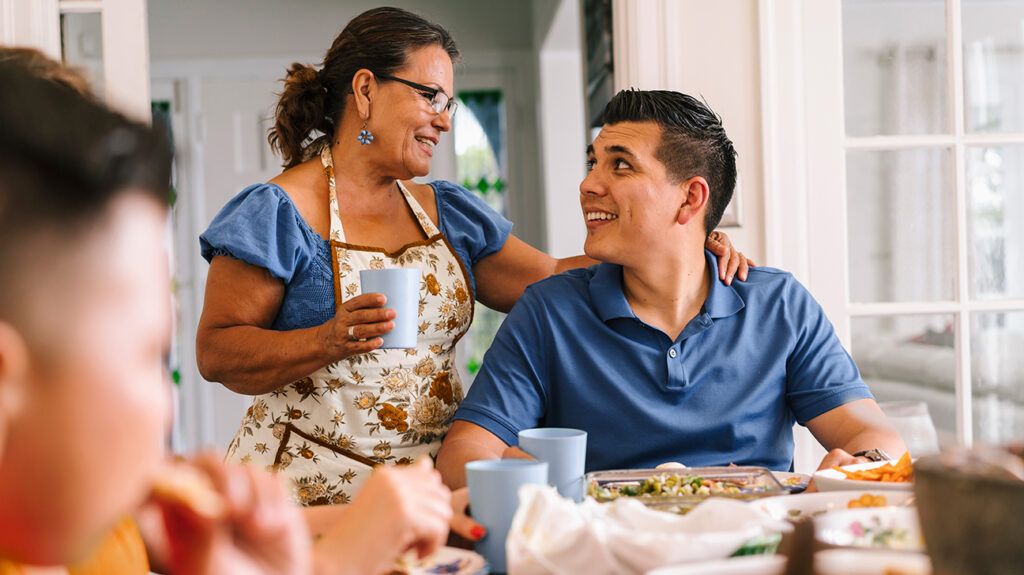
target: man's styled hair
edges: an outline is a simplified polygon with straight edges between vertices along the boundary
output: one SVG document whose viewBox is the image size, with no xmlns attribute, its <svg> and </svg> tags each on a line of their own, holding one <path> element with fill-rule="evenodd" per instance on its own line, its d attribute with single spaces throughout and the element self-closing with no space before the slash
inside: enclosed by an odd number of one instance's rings
<svg viewBox="0 0 1024 575">
<path fill-rule="evenodd" d="M 126 191 L 141 192 L 161 202 L 167 201 L 170 180 L 171 152 L 166 138 L 147 127 L 131 121 L 53 80 L 39 77 L 21 63 L 0 62 L 0 174 L 0 321 L 8 320 L 19 306 L 18 300 L 26 294 L 29 266 L 46 266 L 54 254 L 34 253 L 41 243 L 57 240 L 70 251 L 107 212 L 113 201 Z"/>
<path fill-rule="evenodd" d="M 703 176 L 709 184 L 709 199 L 705 217 L 705 233 L 710 233 L 719 224 L 725 209 L 732 197 L 737 179 L 736 152 L 723 127 L 721 118 L 704 103 L 691 96 L 678 92 L 662 90 L 644 91 L 631 89 L 621 91 L 612 98 L 603 112 L 602 123 L 610 125 L 625 122 L 654 122 L 662 128 L 661 141 L 656 151 L 656 158 L 663 163 L 671 182 L 677 183 L 695 176 Z"/>
</svg>

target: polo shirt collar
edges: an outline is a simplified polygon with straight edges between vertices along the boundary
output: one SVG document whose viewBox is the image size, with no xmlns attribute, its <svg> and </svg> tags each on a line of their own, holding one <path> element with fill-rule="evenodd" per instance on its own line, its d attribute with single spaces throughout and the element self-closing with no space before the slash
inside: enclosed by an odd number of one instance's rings
<svg viewBox="0 0 1024 575">
<path fill-rule="evenodd" d="M 589 285 L 590 295 L 598 315 L 603 322 L 618 318 L 636 318 L 625 297 L 622 282 L 622 267 L 616 264 L 599 263 Z M 709 251 L 705 250 L 705 255 L 708 262 L 708 270 L 713 280 L 703 308 L 711 319 L 727 317 L 738 313 L 745 305 L 742 298 L 733 286 L 728 286 L 718 280 L 718 267 L 717 258 Z"/>
<path fill-rule="evenodd" d="M 618 318 L 636 318 L 625 297 L 622 280 L 622 266 L 608 263 L 599 263 L 589 285 L 590 295 L 600 319 L 605 322 Z"/>
<path fill-rule="evenodd" d="M 741 296 L 733 286 L 725 284 L 719 280 L 719 268 L 717 259 L 712 252 L 705 250 L 705 254 L 708 264 L 708 268 L 712 278 L 709 293 L 703 308 L 710 318 L 715 319 L 732 316 L 742 310 L 745 304 Z"/>
</svg>

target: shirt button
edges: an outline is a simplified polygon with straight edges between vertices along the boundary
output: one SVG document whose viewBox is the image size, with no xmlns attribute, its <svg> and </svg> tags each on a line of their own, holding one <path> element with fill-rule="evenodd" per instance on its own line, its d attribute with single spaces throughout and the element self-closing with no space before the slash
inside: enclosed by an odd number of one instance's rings
<svg viewBox="0 0 1024 575">
<path fill-rule="evenodd" d="M 673 348 L 669 350 L 669 357 L 674 359 L 675 358 L 677 357 L 677 351 Z"/>
</svg>

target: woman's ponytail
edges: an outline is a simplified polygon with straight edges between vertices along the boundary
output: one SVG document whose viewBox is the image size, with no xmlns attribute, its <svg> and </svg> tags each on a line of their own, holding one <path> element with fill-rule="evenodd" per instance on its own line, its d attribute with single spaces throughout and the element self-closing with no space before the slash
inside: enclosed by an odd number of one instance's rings
<svg viewBox="0 0 1024 575">
<path fill-rule="evenodd" d="M 308 159 L 308 151 L 313 146 L 307 142 L 312 136 L 316 140 L 332 137 L 333 124 L 327 120 L 326 93 L 317 70 L 310 66 L 295 62 L 288 71 L 284 80 L 284 89 L 279 95 L 275 116 L 275 123 L 268 136 L 269 143 L 281 156 L 287 169 Z"/>
</svg>

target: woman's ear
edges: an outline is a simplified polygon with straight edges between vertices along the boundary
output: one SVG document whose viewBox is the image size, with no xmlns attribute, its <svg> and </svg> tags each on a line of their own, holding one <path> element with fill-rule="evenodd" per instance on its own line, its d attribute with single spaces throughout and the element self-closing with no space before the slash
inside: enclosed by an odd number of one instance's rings
<svg viewBox="0 0 1024 575">
<path fill-rule="evenodd" d="M 369 118 L 371 103 L 377 84 L 376 79 L 372 72 L 366 69 L 360 69 L 354 75 L 352 81 L 352 90 L 357 112 L 361 120 L 365 121 Z"/>
<path fill-rule="evenodd" d="M 703 228 L 703 219 L 710 196 L 709 186 L 704 177 L 696 176 L 680 183 L 679 188 L 682 192 L 682 200 L 677 217 L 677 222 L 682 226 L 694 221 L 694 217 L 700 219 L 698 221 Z"/>
<path fill-rule="evenodd" d="M 11 423 L 20 417 L 27 395 L 29 356 L 27 345 L 24 339 L 18 331 L 8 323 L 0 321 L 0 460 L 2 460 L 10 430 Z"/>
</svg>

